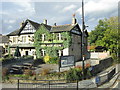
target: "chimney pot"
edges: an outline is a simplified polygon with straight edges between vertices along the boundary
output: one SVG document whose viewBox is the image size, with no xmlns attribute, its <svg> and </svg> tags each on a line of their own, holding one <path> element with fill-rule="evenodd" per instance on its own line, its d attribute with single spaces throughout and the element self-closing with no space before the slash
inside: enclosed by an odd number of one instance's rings
<svg viewBox="0 0 120 90">
<path fill-rule="evenodd" d="M 75 17 L 75 14 L 73 14 L 72 21 L 72 25 L 74 25 L 78 22 L 77 21 Z"/>
<path fill-rule="evenodd" d="M 54 23 L 54 26 L 56 26 L 56 23 Z"/>
<path fill-rule="evenodd" d="M 47 24 L 47 20 L 45 18 L 43 23 L 46 24 Z"/>
</svg>

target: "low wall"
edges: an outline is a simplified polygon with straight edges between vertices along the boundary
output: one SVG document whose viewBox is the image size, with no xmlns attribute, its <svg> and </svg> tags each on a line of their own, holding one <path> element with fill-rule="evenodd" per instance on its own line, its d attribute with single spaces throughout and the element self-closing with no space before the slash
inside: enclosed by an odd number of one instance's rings
<svg viewBox="0 0 120 90">
<path fill-rule="evenodd" d="M 103 59 L 98 62 L 100 63 L 94 66 L 91 67 L 93 68 L 91 72 L 93 75 L 94 76 L 98 73 L 99 73 L 105 69 L 112 65 L 113 61 L 112 57 L 108 57 L 108 58 Z"/>
<path fill-rule="evenodd" d="M 90 52 L 90 58 L 96 58 L 103 59 L 109 56 L 109 52 Z"/>
</svg>

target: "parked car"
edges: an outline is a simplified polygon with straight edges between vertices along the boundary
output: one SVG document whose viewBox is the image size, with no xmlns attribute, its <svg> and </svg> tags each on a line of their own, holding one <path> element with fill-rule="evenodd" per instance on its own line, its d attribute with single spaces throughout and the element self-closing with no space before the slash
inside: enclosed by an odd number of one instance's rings
<svg viewBox="0 0 120 90">
<path fill-rule="evenodd" d="M 23 74 L 23 66 L 17 65 L 12 65 L 12 66 L 9 70 L 9 74 Z"/>
</svg>

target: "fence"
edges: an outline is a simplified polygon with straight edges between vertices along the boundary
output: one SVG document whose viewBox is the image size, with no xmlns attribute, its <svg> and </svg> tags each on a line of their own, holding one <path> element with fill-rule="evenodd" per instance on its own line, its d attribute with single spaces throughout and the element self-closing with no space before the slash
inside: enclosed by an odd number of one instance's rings
<svg viewBox="0 0 120 90">
<path fill-rule="evenodd" d="M 19 79 L 18 82 L 18 90 L 35 90 L 33 89 L 37 90 L 35 89 L 42 90 L 52 90 L 65 89 L 66 90 L 67 89 L 72 90 L 70 89 L 74 90 L 78 90 L 78 81 L 77 80 L 72 82 L 73 83 L 66 81 L 68 80 L 27 80 Z"/>
</svg>

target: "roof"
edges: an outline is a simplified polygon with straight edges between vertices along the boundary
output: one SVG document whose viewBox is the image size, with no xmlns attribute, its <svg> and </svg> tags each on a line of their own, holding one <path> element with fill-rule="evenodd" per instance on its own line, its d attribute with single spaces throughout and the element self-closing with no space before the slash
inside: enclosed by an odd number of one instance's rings
<svg viewBox="0 0 120 90">
<path fill-rule="evenodd" d="M 64 25 L 54 26 L 52 26 L 52 28 L 50 32 L 58 32 L 65 31 L 69 31 L 74 28 L 77 24 L 74 25 L 68 24 Z"/>
<path fill-rule="evenodd" d="M 14 31 L 7 35 L 8 36 L 10 36 L 19 35 L 22 30 L 28 22 L 37 30 L 39 28 L 40 24 L 32 21 L 28 19 L 27 19 L 23 25 L 24 26 L 20 27 L 21 28 Z"/>
<path fill-rule="evenodd" d="M 37 28 L 41 25 L 40 24 L 32 21 L 28 19 L 26 21 L 30 22 L 31 24 L 32 25 L 33 25 L 35 29 L 39 29 Z"/>
<path fill-rule="evenodd" d="M 72 24 L 59 25 L 55 26 L 53 26 L 47 25 L 42 23 L 41 25 L 44 25 L 46 28 L 47 29 L 51 32 L 57 32 L 70 31 L 79 24 L 72 25 Z"/>
<path fill-rule="evenodd" d="M 19 29 L 17 30 L 16 30 L 8 34 L 7 36 L 11 36 L 18 35 L 20 31 Z"/>
<path fill-rule="evenodd" d="M 81 31 L 79 25 L 76 23 L 75 25 L 69 24 L 62 25 L 52 26 L 41 23 L 43 24 L 41 24 L 34 22 L 28 19 L 27 19 L 24 24 L 20 29 L 14 31 L 7 35 L 8 36 L 20 35 L 20 33 L 26 25 L 28 22 L 37 30 L 38 30 L 38 28 L 42 25 L 44 25 L 48 31 L 49 30 L 51 32 L 57 32 L 70 31 L 75 27 L 78 27 L 81 33 Z M 88 37 L 88 34 L 86 30 L 85 32 Z"/>
<path fill-rule="evenodd" d="M 9 41 L 8 36 L 2 35 L 0 35 L 0 40 L 1 38 L 0 43 L 8 43 Z"/>
</svg>

